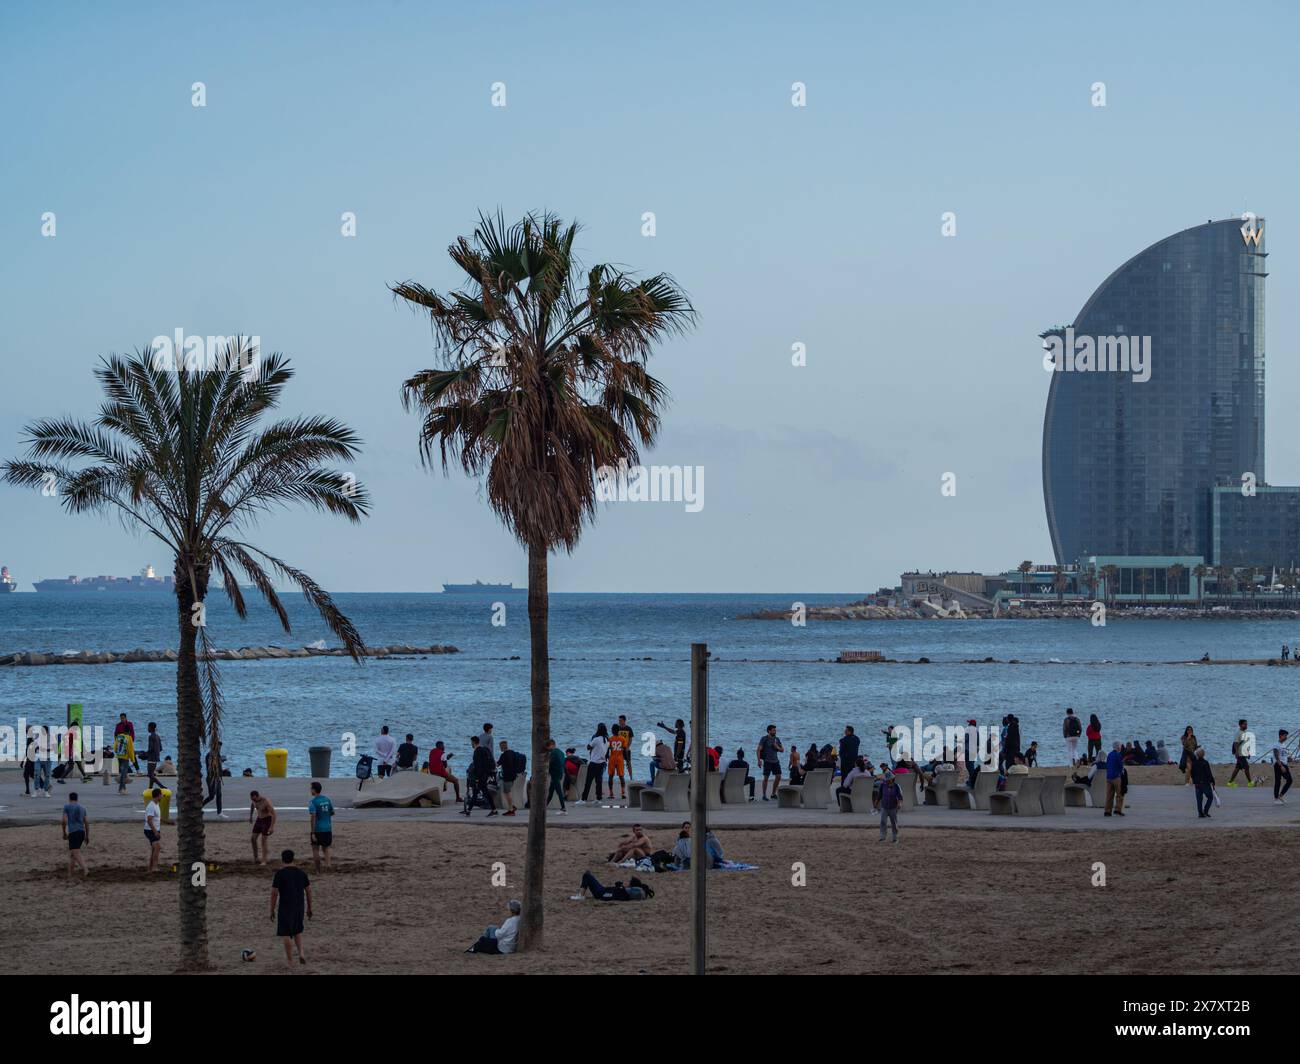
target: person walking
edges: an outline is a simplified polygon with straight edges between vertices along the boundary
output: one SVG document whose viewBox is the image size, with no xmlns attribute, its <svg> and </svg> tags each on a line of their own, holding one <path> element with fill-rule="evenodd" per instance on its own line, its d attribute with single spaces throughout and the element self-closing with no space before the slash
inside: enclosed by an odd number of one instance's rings
<svg viewBox="0 0 1300 1064">
<path fill-rule="evenodd" d="M 1067 708 L 1063 724 L 1063 735 L 1066 744 L 1068 761 L 1071 768 L 1077 767 L 1078 759 L 1078 749 L 1079 739 L 1083 731 L 1082 723 L 1071 708 Z"/>
<path fill-rule="evenodd" d="M 1204 748 L 1198 747 L 1194 752 L 1191 768 L 1191 776 L 1194 783 L 1198 818 L 1209 818 L 1209 811 L 1213 802 L 1215 783 L 1210 763 L 1206 760 Z"/>
<path fill-rule="evenodd" d="M 1231 748 L 1235 761 L 1233 770 L 1227 782 L 1229 789 L 1237 786 L 1235 780 L 1239 772 L 1244 772 L 1247 787 L 1254 786 L 1256 782 L 1252 781 L 1249 759 L 1254 753 L 1253 738 L 1249 735 L 1248 722 L 1245 718 L 1239 720 L 1239 730 Z"/>
<path fill-rule="evenodd" d="M 48 727 L 41 724 L 38 728 L 38 734 L 33 752 L 36 759 L 34 773 L 34 789 L 37 794 L 43 793 L 46 798 L 51 796 L 52 769 L 53 765 L 52 754 L 52 741 Z"/>
<path fill-rule="evenodd" d="M 784 747 L 777 734 L 776 724 L 769 724 L 758 742 L 757 757 L 763 769 L 761 800 L 768 801 L 769 778 L 772 778 L 772 798 L 775 799 L 780 788 L 782 772 L 780 756 L 784 751 Z"/>
<path fill-rule="evenodd" d="M 547 740 L 548 762 L 548 789 L 546 801 L 548 806 L 552 796 L 557 797 L 559 802 L 559 815 L 566 814 L 565 799 L 566 771 L 564 754 L 558 747 L 556 741 L 552 738 Z"/>
<path fill-rule="evenodd" d="M 208 790 L 208 794 L 203 801 L 204 806 L 215 799 L 217 814 L 219 818 L 227 818 L 223 811 L 222 800 L 222 789 L 223 773 L 222 758 L 220 753 L 221 743 L 219 739 L 213 739 L 206 757 L 206 782 Z"/>
<path fill-rule="evenodd" d="M 617 775 L 621 792 L 620 799 L 625 801 L 627 796 L 626 792 L 625 759 L 627 752 L 627 736 L 615 723 L 610 732 L 607 758 L 608 776 L 608 786 L 611 802 L 614 797 L 614 782 Z"/>
<path fill-rule="evenodd" d="M 309 837 L 315 873 L 320 874 L 323 862 L 326 869 L 330 868 L 333 836 L 332 827 L 332 819 L 334 808 L 330 799 L 322 794 L 322 784 L 314 780 L 310 786 L 312 796 L 308 804 L 310 827 Z"/>
<path fill-rule="evenodd" d="M 902 792 L 891 769 L 886 768 L 880 789 L 878 801 L 880 813 L 880 828 L 879 841 L 885 841 L 887 822 L 892 830 L 892 843 L 898 843 L 898 827 L 897 820 L 898 812 L 903 800 Z"/>
<path fill-rule="evenodd" d="M 507 740 L 500 740 L 500 754 L 497 761 L 500 771 L 502 790 L 506 798 L 507 810 L 504 815 L 509 816 L 516 816 L 516 808 L 513 798 L 513 791 L 515 780 L 526 772 L 526 759 L 520 752 L 509 750 Z"/>
<path fill-rule="evenodd" d="M 596 784 L 596 799 L 599 803 L 603 798 L 603 775 L 609 748 L 607 727 L 602 721 L 597 726 L 595 733 L 587 746 L 589 753 L 586 778 L 581 798 L 578 804 L 585 804 L 588 798 L 592 783 Z"/>
<path fill-rule="evenodd" d="M 1283 729 L 1278 732 L 1278 740 L 1272 747 L 1274 782 L 1274 796 L 1275 804 L 1286 804 L 1285 795 L 1292 785 L 1292 778 L 1288 763 L 1290 756 L 1286 748 L 1289 732 Z"/>
<path fill-rule="evenodd" d="M 1123 777 L 1124 769 L 1121 743 L 1115 740 L 1111 752 L 1107 755 L 1105 765 L 1107 789 L 1104 816 L 1109 817 L 1113 815 L 1123 816 L 1124 795 L 1123 790 Z"/>
<path fill-rule="evenodd" d="M 162 759 L 162 752 L 163 748 L 161 737 L 158 732 L 156 722 L 149 722 L 147 726 L 146 747 L 146 765 L 148 776 L 148 783 L 151 787 L 158 784 L 156 772 L 158 764 Z"/>
<path fill-rule="evenodd" d="M 63 808 L 61 821 L 63 837 L 68 845 L 68 879 L 72 878 L 76 870 L 80 869 L 83 878 L 88 875 L 88 869 L 82 853 L 82 846 L 89 841 L 88 814 L 79 801 L 77 792 L 71 792 Z"/>
<path fill-rule="evenodd" d="M 1185 776 L 1185 785 L 1191 785 L 1191 765 L 1194 759 L 1195 751 L 1199 744 L 1190 723 L 1186 728 L 1181 738 L 1182 752 L 1178 766 Z"/>
<path fill-rule="evenodd" d="M 158 872 L 159 868 L 162 837 L 161 832 L 162 820 L 159 802 L 162 796 L 162 790 L 159 786 L 152 790 L 150 800 L 145 809 L 144 834 L 150 845 L 150 853 L 147 872 L 151 874 Z"/>
<path fill-rule="evenodd" d="M 1098 716 L 1094 713 L 1090 715 L 1089 724 L 1085 732 L 1087 743 L 1087 755 L 1090 760 L 1094 760 L 1101 755 L 1102 748 L 1101 737 L 1101 724 Z"/>
<path fill-rule="evenodd" d="M 114 752 L 118 768 L 118 795 L 124 794 L 128 791 L 126 786 L 131 765 L 135 759 L 133 735 L 128 731 L 123 729 L 114 736 Z"/>
<path fill-rule="evenodd" d="M 22 755 L 22 775 L 24 786 L 24 797 L 28 798 L 32 797 L 32 782 L 35 778 L 36 766 L 37 729 L 30 726 L 24 739 Z"/>
<path fill-rule="evenodd" d="M 313 918 L 313 901 L 309 878 L 305 872 L 294 864 L 295 856 L 294 851 L 286 849 L 281 853 L 282 867 L 276 871 L 272 881 L 270 904 L 270 918 L 278 923 L 276 933 L 283 941 L 287 965 L 293 970 L 293 947 L 296 947 L 300 966 L 306 964 L 302 941 L 304 926 L 304 912 L 307 919 Z"/>
<path fill-rule="evenodd" d="M 472 757 L 467 772 L 465 805 L 461 812 L 468 817 L 479 801 L 486 801 L 489 817 L 498 815 L 489 792 L 489 783 L 495 776 L 495 766 L 490 749 L 483 745 L 479 736 L 471 736 Z"/>
</svg>

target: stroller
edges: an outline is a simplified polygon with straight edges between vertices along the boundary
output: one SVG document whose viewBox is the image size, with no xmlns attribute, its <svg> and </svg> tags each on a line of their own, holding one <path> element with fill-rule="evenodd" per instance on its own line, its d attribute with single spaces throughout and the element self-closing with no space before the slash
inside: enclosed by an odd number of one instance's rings
<svg viewBox="0 0 1300 1064">
<path fill-rule="evenodd" d="M 361 790 L 366 780 L 371 778 L 374 759 L 372 755 L 361 755 L 356 766 L 356 775 L 359 781 L 358 790 Z"/>
</svg>

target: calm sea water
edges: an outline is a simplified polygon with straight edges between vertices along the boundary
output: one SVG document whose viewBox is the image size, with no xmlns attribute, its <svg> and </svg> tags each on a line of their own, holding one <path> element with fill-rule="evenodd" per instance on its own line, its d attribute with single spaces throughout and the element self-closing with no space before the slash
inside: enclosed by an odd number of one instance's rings
<svg viewBox="0 0 1300 1064">
<path fill-rule="evenodd" d="M 1106 739 L 1174 739 L 1189 722 L 1215 757 L 1227 759 L 1236 718 L 1246 714 L 1259 731 L 1300 726 L 1296 695 L 1300 670 L 1237 666 L 1205 667 L 1164 662 L 1276 655 L 1282 643 L 1300 644 L 1300 622 L 1253 620 L 1112 620 L 1102 629 L 1084 620 L 935 622 L 811 622 L 801 629 L 782 622 L 737 620 L 737 615 L 762 608 L 851 601 L 858 593 L 838 595 L 763 594 L 725 595 L 555 594 L 551 600 L 553 729 L 564 744 L 584 744 L 597 722 L 625 713 L 636 730 L 689 715 L 689 643 L 707 642 L 713 654 L 710 683 L 712 741 L 750 752 L 766 723 L 777 723 L 785 745 L 832 741 L 852 722 L 871 757 L 880 757 L 885 725 L 919 716 L 931 723 L 993 722 L 1009 711 L 1021 718 L 1024 740 L 1039 739 L 1045 764 L 1063 761 L 1059 722 L 1065 705 L 1101 715 Z M 354 731 L 364 752 L 384 722 L 399 736 L 412 731 L 422 751 L 442 738 L 465 764 L 469 737 L 485 721 L 526 751 L 528 742 L 528 634 L 524 595 L 506 596 L 506 626 L 493 627 L 491 599 L 433 594 L 343 594 L 337 598 L 369 643 L 456 644 L 459 655 L 355 663 L 338 659 L 223 663 L 226 751 L 236 772 L 249 765 L 262 772 L 265 747 L 288 747 L 291 773 L 306 775 L 308 745 L 334 745 L 334 776 L 350 776 L 355 763 L 336 756 L 341 734 Z M 162 648 L 176 645 L 174 603 L 168 596 L 0 594 L 0 651 Z M 0 668 L 0 709 L 7 724 L 19 717 L 61 723 L 66 702 L 83 702 L 89 722 L 111 725 L 126 710 L 138 726 L 156 719 L 173 754 L 175 666 L 160 664 Z M 285 635 L 265 609 L 241 623 L 217 595 L 207 617 L 218 647 L 335 641 L 297 596 L 292 601 L 293 634 Z M 877 649 L 894 658 L 930 657 L 930 665 L 837 665 L 831 661 L 842 649 Z M 962 658 L 1018 658 L 1026 664 L 960 664 Z"/>
</svg>

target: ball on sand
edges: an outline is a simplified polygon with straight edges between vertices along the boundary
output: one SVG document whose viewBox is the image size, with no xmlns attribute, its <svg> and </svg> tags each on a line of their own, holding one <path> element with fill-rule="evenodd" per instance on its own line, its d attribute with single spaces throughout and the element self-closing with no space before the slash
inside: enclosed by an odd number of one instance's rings
<svg viewBox="0 0 1300 1064">
<path fill-rule="evenodd" d="M 253 962 L 256 958 L 256 951 L 252 949 L 245 949 L 241 951 L 241 959 L 245 962 Z"/>
</svg>

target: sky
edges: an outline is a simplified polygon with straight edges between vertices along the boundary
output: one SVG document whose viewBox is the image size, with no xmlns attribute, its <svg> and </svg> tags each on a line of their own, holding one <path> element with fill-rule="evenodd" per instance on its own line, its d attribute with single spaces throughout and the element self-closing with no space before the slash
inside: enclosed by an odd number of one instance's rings
<svg viewBox="0 0 1300 1064">
<path fill-rule="evenodd" d="M 909 4 L 665 3 L 659 5 L 374 2 L 363 4 L 18 3 L 0 4 L 0 458 L 23 453 L 23 426 L 39 417 L 96 413 L 95 362 L 170 333 L 255 335 L 297 367 L 282 412 L 339 416 L 365 441 L 355 473 L 372 494 L 372 515 L 358 526 L 303 510 L 269 515 L 252 539 L 337 591 L 432 591 L 446 581 L 526 581 L 525 554 L 491 513 L 476 482 L 419 466 L 416 417 L 401 410 L 400 382 L 434 362 L 428 324 L 396 304 L 386 285 L 409 278 L 443 291 L 460 283 L 445 249 L 486 211 L 550 210 L 582 223 L 581 258 L 674 275 L 699 311 L 696 330 L 662 344 L 650 363 L 673 397 L 648 464 L 704 468 L 704 504 L 608 502 L 573 554 L 552 561 L 553 592 L 869 592 L 911 568 L 1000 570 L 1051 557 L 1041 489 L 1041 430 L 1048 386 L 1038 333 L 1072 318 L 1110 272 L 1153 241 L 1211 218 L 1263 214 L 1269 228 L 1267 465 L 1272 483 L 1300 483 L 1300 421 L 1289 412 L 1300 381 L 1300 220 L 1297 216 L 1297 8 L 1284 3 Z M 168 568 L 159 545 L 104 518 L 68 515 L 42 494 L 0 485 L 0 558 L 25 588 L 39 578 Z"/>
</svg>

